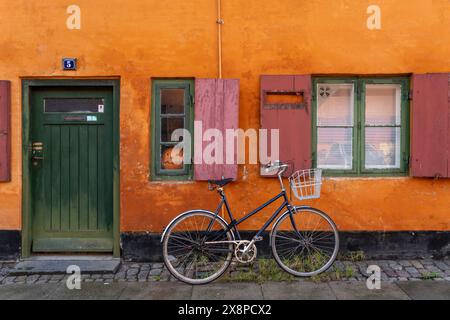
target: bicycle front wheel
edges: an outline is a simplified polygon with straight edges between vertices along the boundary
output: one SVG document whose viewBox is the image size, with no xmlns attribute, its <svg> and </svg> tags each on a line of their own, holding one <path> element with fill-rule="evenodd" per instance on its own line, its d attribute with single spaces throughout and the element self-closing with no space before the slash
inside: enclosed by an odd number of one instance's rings
<svg viewBox="0 0 450 320">
<path fill-rule="evenodd" d="M 219 217 L 211 213 L 203 211 L 193 211 L 179 216 L 168 228 L 163 240 L 163 254 L 164 262 L 170 273 L 178 279 L 186 283 L 195 285 L 208 283 L 218 278 L 226 271 L 232 260 L 234 249 L 234 235 L 228 228 L 227 223 Z"/>
<path fill-rule="evenodd" d="M 295 276 L 304 277 L 311 277 L 326 271 L 333 263 L 338 253 L 339 247 L 339 236 L 337 228 L 334 222 L 324 213 L 319 210 L 312 208 L 295 208 L 295 214 L 286 213 L 278 220 L 273 229 L 271 241 L 272 251 L 275 259 L 282 269 Z"/>
</svg>

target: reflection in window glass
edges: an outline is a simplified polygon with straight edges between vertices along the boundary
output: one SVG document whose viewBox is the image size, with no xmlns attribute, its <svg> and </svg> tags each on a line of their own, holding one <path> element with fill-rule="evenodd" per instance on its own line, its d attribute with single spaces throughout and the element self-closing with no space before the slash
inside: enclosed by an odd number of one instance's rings
<svg viewBox="0 0 450 320">
<path fill-rule="evenodd" d="M 105 103 L 103 98 L 44 98 L 44 112 L 47 113 L 102 113 L 105 111 L 104 108 Z"/>
<path fill-rule="evenodd" d="M 318 85 L 317 91 L 318 99 L 318 126 L 332 126 L 353 125 L 354 100 L 354 84 L 332 84 L 322 83 Z"/>
<path fill-rule="evenodd" d="M 366 124 L 371 125 L 401 125 L 401 85 L 381 84 L 377 84 L 375 85 L 366 85 L 366 95 L 365 99 L 366 103 Z"/>
<path fill-rule="evenodd" d="M 317 135 L 317 166 L 324 169 L 347 170 L 351 170 L 353 166 L 352 141 L 353 126 L 354 120 L 354 83 L 348 83 L 334 84 L 332 83 L 321 83 L 317 85 L 317 100 L 318 104 L 317 123 L 318 128 Z"/>
<path fill-rule="evenodd" d="M 185 96 L 185 89 L 161 89 L 161 114 L 184 114 Z"/>
<path fill-rule="evenodd" d="M 329 169 L 346 169 L 344 170 L 352 169 L 352 128 L 318 128 L 317 160 L 317 164 L 318 168 Z"/>
<path fill-rule="evenodd" d="M 392 169 L 401 167 L 401 84 L 366 84 L 365 109 L 365 169 Z"/>
<path fill-rule="evenodd" d="M 400 160 L 401 155 L 400 148 L 400 128 L 378 127 L 366 127 L 365 146 L 365 168 L 371 169 L 400 168 Z"/>
<path fill-rule="evenodd" d="M 172 140 L 172 133 L 177 129 L 183 129 L 184 127 L 184 117 L 162 117 L 161 120 L 161 142 L 171 142 Z"/>
</svg>

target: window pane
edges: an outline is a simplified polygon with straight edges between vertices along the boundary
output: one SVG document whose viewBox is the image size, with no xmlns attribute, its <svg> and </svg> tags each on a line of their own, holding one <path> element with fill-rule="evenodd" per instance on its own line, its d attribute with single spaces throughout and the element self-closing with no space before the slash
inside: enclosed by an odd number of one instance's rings
<svg viewBox="0 0 450 320">
<path fill-rule="evenodd" d="M 185 103 L 184 99 L 185 95 L 185 89 L 161 89 L 161 114 L 184 114 L 184 107 Z"/>
<path fill-rule="evenodd" d="M 104 113 L 104 99 L 100 98 L 44 98 L 44 112 L 47 113 Z"/>
<path fill-rule="evenodd" d="M 165 117 L 161 118 L 161 142 L 171 142 L 172 133 L 177 129 L 183 129 L 184 127 L 184 118 L 182 117 L 172 117 L 168 118 Z"/>
<path fill-rule="evenodd" d="M 345 169 L 347 170 L 352 169 L 352 128 L 318 128 L 317 162 L 318 168 L 331 169 Z"/>
<path fill-rule="evenodd" d="M 335 126 L 346 125 L 350 126 L 353 125 L 354 97 L 354 84 L 318 84 L 317 90 L 318 100 L 318 126 Z"/>
<path fill-rule="evenodd" d="M 401 154 L 400 149 L 400 136 L 401 128 L 368 128 L 366 128 L 365 145 L 365 168 L 371 169 L 400 168 L 400 158 Z"/>
<path fill-rule="evenodd" d="M 400 125 L 401 121 L 401 85 L 383 84 L 376 84 L 372 85 L 366 85 L 366 124 L 373 125 Z"/>
<path fill-rule="evenodd" d="M 166 170 L 179 170 L 183 169 L 183 150 L 174 151 L 174 146 L 161 145 L 161 159 L 160 163 L 161 165 L 161 169 Z"/>
</svg>

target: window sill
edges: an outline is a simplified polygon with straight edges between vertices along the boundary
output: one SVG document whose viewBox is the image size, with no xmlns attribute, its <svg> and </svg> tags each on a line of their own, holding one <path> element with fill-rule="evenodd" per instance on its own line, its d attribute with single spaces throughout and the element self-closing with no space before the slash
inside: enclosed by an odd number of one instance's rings
<svg viewBox="0 0 450 320">
<path fill-rule="evenodd" d="M 413 177 L 406 174 L 401 174 L 403 175 L 397 174 L 399 175 L 365 175 L 367 176 L 356 175 L 352 176 L 346 175 L 337 176 L 339 175 L 327 176 L 323 176 L 323 180 L 328 181 L 326 180 L 332 181 L 353 180 L 359 180 L 357 181 L 366 180 L 405 180 Z"/>
<path fill-rule="evenodd" d="M 409 172 L 399 171 L 401 170 L 385 171 L 379 171 L 361 172 L 359 173 L 355 171 L 335 171 L 324 169 L 322 169 L 322 176 L 326 178 L 363 178 L 361 179 L 368 178 L 390 178 L 390 177 L 394 178 L 409 177 Z"/>
<path fill-rule="evenodd" d="M 193 184 L 197 181 L 189 180 L 171 180 L 166 179 L 162 180 L 150 180 L 149 183 L 151 185 L 164 185 L 175 184 L 180 185 L 189 184 Z"/>
</svg>

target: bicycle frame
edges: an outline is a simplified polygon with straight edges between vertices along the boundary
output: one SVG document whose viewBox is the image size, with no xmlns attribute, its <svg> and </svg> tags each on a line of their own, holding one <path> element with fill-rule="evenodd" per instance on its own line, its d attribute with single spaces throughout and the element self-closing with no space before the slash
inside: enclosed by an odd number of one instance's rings
<svg viewBox="0 0 450 320">
<path fill-rule="evenodd" d="M 271 224 L 286 207 L 289 210 L 291 219 L 294 229 L 298 232 L 293 219 L 293 214 L 292 207 L 288 199 L 285 188 L 276 196 L 269 200 L 240 219 L 239 220 L 235 220 L 231 211 L 226 197 L 221 187 L 218 191 L 221 197 L 221 201 L 218 206 L 215 212 L 215 216 L 218 216 L 222 209 L 224 204 L 230 219 L 230 222 L 226 231 L 227 232 L 233 229 L 238 241 L 242 240 L 237 226 L 256 214 L 268 206 L 276 201 L 281 198 L 284 200 L 281 206 L 279 207 L 254 236 L 252 239 L 252 243 L 257 242 L 261 235 Z M 207 231 L 210 231 L 213 224 L 215 220 L 212 220 L 208 226 Z"/>
<path fill-rule="evenodd" d="M 287 208 L 289 212 L 292 225 L 296 233 L 299 233 L 293 217 L 293 208 L 288 199 L 282 178 L 282 174 L 286 171 L 287 165 L 283 165 L 278 168 L 278 172 L 277 174 L 281 189 L 281 192 L 276 196 L 266 202 L 243 217 L 239 220 L 235 220 L 232 213 L 228 202 L 222 187 L 215 188 L 221 196 L 221 200 L 217 208 L 214 213 L 215 218 L 210 222 L 205 232 L 210 232 L 213 225 L 219 218 L 225 222 L 226 222 L 222 217 L 218 217 L 224 205 L 227 211 L 230 222 L 224 232 L 226 233 L 233 229 L 235 235 L 236 241 L 242 241 L 242 239 L 237 226 L 256 214 L 282 197 L 284 201 L 280 206 L 254 236 L 245 250 L 248 250 L 254 242 L 262 240 L 261 235 L 272 223 L 277 218 L 284 208 Z M 163 241 L 166 230 L 166 227 L 160 240 Z"/>
</svg>

